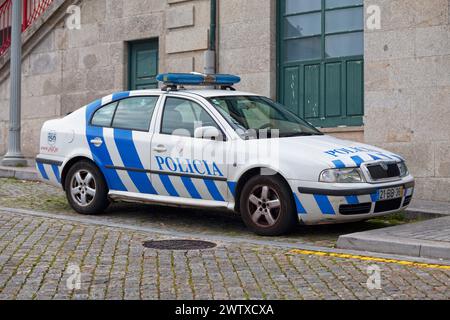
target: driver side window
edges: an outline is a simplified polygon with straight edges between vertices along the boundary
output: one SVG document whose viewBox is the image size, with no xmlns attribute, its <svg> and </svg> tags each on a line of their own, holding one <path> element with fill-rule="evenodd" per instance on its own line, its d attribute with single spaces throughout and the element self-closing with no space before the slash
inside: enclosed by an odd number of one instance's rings
<svg viewBox="0 0 450 320">
<path fill-rule="evenodd" d="M 220 129 L 212 118 L 202 106 L 192 101 L 179 98 L 168 97 L 166 101 L 163 113 L 161 127 L 161 133 L 163 134 L 183 136 L 194 137 L 194 130 L 201 127 L 211 126 L 217 128 L 220 132 Z"/>
</svg>

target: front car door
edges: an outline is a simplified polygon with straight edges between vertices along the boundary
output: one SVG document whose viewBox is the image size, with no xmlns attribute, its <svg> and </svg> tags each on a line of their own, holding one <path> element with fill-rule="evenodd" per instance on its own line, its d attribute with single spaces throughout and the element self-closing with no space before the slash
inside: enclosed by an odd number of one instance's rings
<svg viewBox="0 0 450 320">
<path fill-rule="evenodd" d="M 228 198 L 227 179 L 228 170 L 225 159 L 226 149 L 226 141 L 222 139 L 214 140 L 194 138 L 195 128 L 211 126 L 215 127 L 226 137 L 214 118 L 199 102 L 183 97 L 167 95 L 156 126 L 156 130 L 152 140 L 151 157 L 152 183 L 153 182 L 158 194 L 172 197 L 190 199 L 199 201 L 218 202 L 225 204 Z"/>
</svg>

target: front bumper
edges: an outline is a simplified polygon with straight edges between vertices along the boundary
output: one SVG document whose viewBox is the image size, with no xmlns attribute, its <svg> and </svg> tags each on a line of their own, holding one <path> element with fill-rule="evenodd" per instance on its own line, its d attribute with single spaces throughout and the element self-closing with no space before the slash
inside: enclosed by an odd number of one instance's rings
<svg viewBox="0 0 450 320">
<path fill-rule="evenodd" d="M 291 188 L 293 189 L 298 214 L 301 222 L 305 224 L 317 224 L 338 223 L 365 220 L 371 218 L 401 211 L 409 206 L 414 192 L 415 183 L 413 176 L 409 176 L 395 182 L 375 184 L 332 184 L 316 182 L 290 181 Z M 379 190 L 387 188 L 397 187 L 401 185 L 404 189 L 403 196 L 400 198 L 384 201 L 379 201 Z"/>
</svg>

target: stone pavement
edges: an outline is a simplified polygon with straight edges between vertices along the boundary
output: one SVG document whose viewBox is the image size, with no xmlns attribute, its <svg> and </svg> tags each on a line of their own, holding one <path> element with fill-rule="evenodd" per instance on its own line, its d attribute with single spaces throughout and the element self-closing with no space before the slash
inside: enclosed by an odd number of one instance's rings
<svg viewBox="0 0 450 320">
<path fill-rule="evenodd" d="M 1 211 L 0 216 L 0 299 L 450 299 L 450 271 L 434 268 L 421 268 L 393 263 L 376 262 L 381 281 L 379 290 L 367 285 L 370 278 L 369 267 L 373 267 L 373 262 L 327 256 L 294 254 L 289 249 L 251 244 L 218 242 L 216 248 L 199 251 L 167 251 L 148 249 L 142 246 L 144 241 L 171 238 L 161 234 L 91 224 L 87 218 L 85 223 L 65 220 L 64 216 L 42 217 Z"/>
<path fill-rule="evenodd" d="M 184 209 L 160 206 L 132 204 L 113 204 L 105 214 L 93 217 L 97 220 L 107 223 L 128 224 L 136 226 L 156 229 L 161 231 L 166 230 L 170 232 L 181 232 L 189 234 L 201 234 L 207 236 L 213 236 L 217 235 L 259 240 L 264 239 L 250 232 L 245 226 L 239 216 L 227 212 L 193 209 Z M 20 181 L 12 179 L 0 179 L 0 207 L 31 209 L 39 211 L 51 212 L 66 217 L 80 217 L 69 206 L 64 193 L 61 189 L 53 187 L 43 183 L 26 181 Z M 317 246 L 334 247 L 339 235 L 386 226 L 386 221 L 369 221 L 360 223 L 351 224 L 305 227 L 298 227 L 292 235 L 274 238 L 274 241 L 289 242 L 296 244 L 312 244 Z"/>
<path fill-rule="evenodd" d="M 369 251 L 404 255 L 412 257 L 421 257 L 425 258 L 450 260 L 450 217 L 436 219 L 387 228 L 380 229 L 361 232 L 340 236 L 337 244 L 338 248 Z"/>
</svg>

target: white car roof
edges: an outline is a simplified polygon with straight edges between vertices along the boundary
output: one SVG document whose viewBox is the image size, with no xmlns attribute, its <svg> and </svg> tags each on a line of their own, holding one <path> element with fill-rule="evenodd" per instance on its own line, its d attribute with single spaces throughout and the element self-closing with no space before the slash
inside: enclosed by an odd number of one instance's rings
<svg viewBox="0 0 450 320">
<path fill-rule="evenodd" d="M 177 91 L 170 91 L 170 93 L 191 94 L 199 96 L 206 98 L 212 97 L 227 96 L 258 96 L 258 94 L 251 93 L 240 91 L 223 90 L 205 89 L 180 89 Z M 159 89 L 151 89 L 149 90 L 140 90 L 130 91 L 130 95 L 145 94 L 165 94 L 169 92 Z"/>
</svg>

